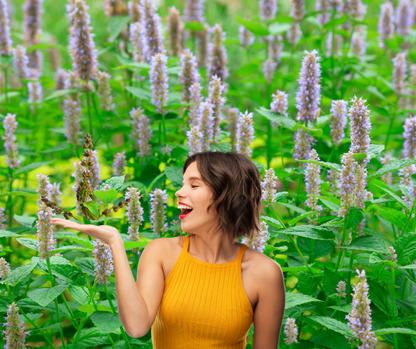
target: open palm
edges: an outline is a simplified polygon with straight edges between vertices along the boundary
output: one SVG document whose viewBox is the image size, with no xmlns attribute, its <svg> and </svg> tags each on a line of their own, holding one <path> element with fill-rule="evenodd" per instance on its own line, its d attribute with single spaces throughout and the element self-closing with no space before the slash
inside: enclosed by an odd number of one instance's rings
<svg viewBox="0 0 416 349">
<path fill-rule="evenodd" d="M 81 224 L 69 220 L 58 218 L 52 218 L 51 220 L 53 224 L 61 226 L 65 228 L 77 230 L 84 233 L 88 235 L 102 240 L 110 245 L 115 241 L 121 237 L 117 229 L 111 226 L 107 225 L 96 226 L 89 224 Z"/>
</svg>

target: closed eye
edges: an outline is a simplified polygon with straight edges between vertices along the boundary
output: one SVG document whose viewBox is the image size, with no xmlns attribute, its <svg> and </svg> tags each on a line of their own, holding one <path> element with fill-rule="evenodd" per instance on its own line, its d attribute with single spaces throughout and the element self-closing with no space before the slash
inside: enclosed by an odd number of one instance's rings
<svg viewBox="0 0 416 349">
<path fill-rule="evenodd" d="M 199 186 L 190 186 L 193 188 L 197 187 Z"/>
</svg>

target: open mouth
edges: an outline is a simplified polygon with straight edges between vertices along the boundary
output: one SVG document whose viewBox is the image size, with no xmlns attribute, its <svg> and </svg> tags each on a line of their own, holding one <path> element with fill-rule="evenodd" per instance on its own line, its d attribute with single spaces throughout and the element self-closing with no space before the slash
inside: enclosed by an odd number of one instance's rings
<svg viewBox="0 0 416 349">
<path fill-rule="evenodd" d="M 179 218 L 182 219 L 188 216 L 193 210 L 194 209 L 182 209 Z"/>
</svg>

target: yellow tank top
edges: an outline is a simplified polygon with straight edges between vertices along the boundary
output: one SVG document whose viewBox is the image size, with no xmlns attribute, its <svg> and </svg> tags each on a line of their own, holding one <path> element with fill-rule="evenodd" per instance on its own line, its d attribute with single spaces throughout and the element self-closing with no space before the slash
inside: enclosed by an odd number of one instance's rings
<svg viewBox="0 0 416 349">
<path fill-rule="evenodd" d="M 244 288 L 241 273 L 241 261 L 247 245 L 243 244 L 236 260 L 226 263 L 217 264 L 200 261 L 188 253 L 189 235 L 186 234 L 182 251 L 174 266 L 165 281 L 165 287 L 160 306 L 151 330 L 153 349 L 175 349 L 196 348 L 237 349 L 246 348 L 246 337 L 253 321 L 253 310 Z"/>
</svg>

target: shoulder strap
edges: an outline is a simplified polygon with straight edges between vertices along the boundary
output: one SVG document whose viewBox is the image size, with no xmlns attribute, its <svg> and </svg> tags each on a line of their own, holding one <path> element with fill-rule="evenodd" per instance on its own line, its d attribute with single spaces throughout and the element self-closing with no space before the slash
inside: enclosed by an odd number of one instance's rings
<svg viewBox="0 0 416 349">
<path fill-rule="evenodd" d="M 239 252 L 237 259 L 238 264 L 241 264 L 242 258 L 247 247 L 247 245 L 246 244 L 242 244 L 242 245 Z"/>
<path fill-rule="evenodd" d="M 185 235 L 184 240 L 183 248 L 182 252 L 186 251 L 188 250 L 189 242 L 189 235 L 187 235 L 189 234 Z"/>
</svg>

